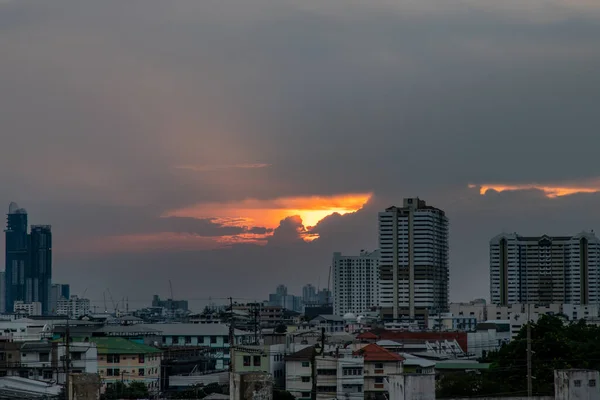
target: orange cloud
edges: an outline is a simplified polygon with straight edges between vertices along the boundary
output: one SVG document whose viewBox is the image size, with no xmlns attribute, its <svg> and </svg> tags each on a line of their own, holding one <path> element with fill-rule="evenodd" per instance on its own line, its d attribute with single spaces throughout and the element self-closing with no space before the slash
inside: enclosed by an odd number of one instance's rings
<svg viewBox="0 0 600 400">
<path fill-rule="evenodd" d="M 270 228 L 276 228 L 281 220 L 287 217 L 297 215 L 301 217 L 304 225 L 308 229 L 315 226 L 318 222 L 327 216 L 337 212 L 342 215 L 357 211 L 363 207 L 371 197 L 372 193 L 361 193 L 327 196 L 286 197 L 268 200 L 248 199 L 243 201 L 226 203 L 205 203 L 166 212 L 162 217 L 188 217 L 202 219 L 209 218 L 214 222 L 226 226 L 240 226 L 247 227 L 258 226 Z M 312 236 L 312 241 L 316 237 Z"/>
<path fill-rule="evenodd" d="M 252 169 L 265 168 L 270 166 L 272 164 L 258 163 L 252 164 L 242 164 L 220 165 L 181 165 L 173 167 L 176 169 L 187 170 L 197 172 L 204 172 L 221 170 L 234 169 Z"/>
<path fill-rule="evenodd" d="M 489 190 L 494 190 L 498 192 L 509 191 L 532 190 L 537 190 L 542 191 L 547 198 L 553 198 L 571 195 L 581 193 L 595 193 L 600 192 L 600 182 L 599 184 L 564 186 L 549 186 L 534 184 L 505 185 L 503 184 L 491 184 L 479 185 L 469 184 L 470 189 L 479 188 L 480 195 L 484 195 Z"/>
</svg>

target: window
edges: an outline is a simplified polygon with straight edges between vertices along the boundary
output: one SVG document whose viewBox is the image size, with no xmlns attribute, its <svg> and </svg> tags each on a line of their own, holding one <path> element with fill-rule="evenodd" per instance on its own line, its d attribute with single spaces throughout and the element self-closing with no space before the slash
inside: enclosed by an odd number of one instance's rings
<svg viewBox="0 0 600 400">
<path fill-rule="evenodd" d="M 118 354 L 109 354 L 107 357 L 107 363 L 120 363 L 120 355 Z"/>
<path fill-rule="evenodd" d="M 43 371 L 43 379 L 46 380 L 51 380 L 53 378 L 53 374 L 51 370 L 47 370 Z"/>
<path fill-rule="evenodd" d="M 302 382 L 305 383 L 310 382 L 310 377 L 302 377 Z"/>
<path fill-rule="evenodd" d="M 257 355 L 256 355 L 254 356 L 253 357 L 253 365 L 259 367 L 261 366 L 261 356 Z"/>
<path fill-rule="evenodd" d="M 375 363 L 375 369 L 383 369 L 384 367 L 383 368 L 383 363 Z"/>
<path fill-rule="evenodd" d="M 210 339 L 210 343 L 212 344 L 216 344 L 217 342 L 217 336 L 211 336 Z"/>
<path fill-rule="evenodd" d="M 185 338 L 185 342 L 186 344 L 190 344 L 192 343 L 191 336 L 186 336 Z"/>
<path fill-rule="evenodd" d="M 120 369 L 118 368 L 114 368 L 113 372 L 114 376 L 120 376 L 121 374 Z"/>
<path fill-rule="evenodd" d="M 106 375 L 109 376 L 113 376 L 113 370 L 114 369 L 110 368 L 106 370 Z"/>
<path fill-rule="evenodd" d="M 581 387 L 581 380 L 575 380 L 574 382 L 574 386 L 577 387 Z"/>
<path fill-rule="evenodd" d="M 49 352 L 41 352 L 39 358 L 40 362 L 49 362 Z"/>
<path fill-rule="evenodd" d="M 143 376 L 145 375 L 145 371 L 144 368 L 139 368 L 138 371 L 138 376 Z"/>
<path fill-rule="evenodd" d="M 246 366 L 250 366 L 250 361 L 251 357 L 249 356 L 243 356 L 243 365 Z"/>
<path fill-rule="evenodd" d="M 383 377 L 376 377 L 375 379 L 375 383 L 383 383 Z"/>
<path fill-rule="evenodd" d="M 590 381 L 589 379 L 588 386 L 591 387 L 595 387 L 596 385 L 596 381 L 595 379 L 591 379 Z"/>
<path fill-rule="evenodd" d="M 302 362 L 302 367 L 306 367 L 304 368 L 310 367 L 310 363 L 305 361 L 306 362 Z"/>
<path fill-rule="evenodd" d="M 71 360 L 76 361 L 78 361 L 82 359 L 81 353 L 79 352 L 75 352 L 77 353 L 70 353 L 70 356 Z"/>
<path fill-rule="evenodd" d="M 145 363 L 145 355 L 143 354 L 139 354 L 138 357 L 138 362 L 142 364 L 143 363 Z"/>
<path fill-rule="evenodd" d="M 172 338 L 172 342 L 173 344 L 177 344 L 179 341 L 179 337 L 177 336 L 173 336 Z"/>
</svg>

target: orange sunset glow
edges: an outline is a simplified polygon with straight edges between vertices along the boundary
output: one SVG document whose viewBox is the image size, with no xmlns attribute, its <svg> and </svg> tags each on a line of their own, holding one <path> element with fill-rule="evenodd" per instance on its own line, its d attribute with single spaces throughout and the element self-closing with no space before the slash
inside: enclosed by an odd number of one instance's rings
<svg viewBox="0 0 600 400">
<path fill-rule="evenodd" d="M 188 217 L 201 219 L 210 218 L 216 223 L 226 226 L 235 226 L 276 228 L 284 218 L 296 215 L 300 216 L 304 226 L 308 228 L 313 227 L 321 220 L 331 214 L 338 213 L 342 215 L 358 211 L 371 199 L 372 193 L 360 193 L 326 196 L 285 197 L 267 200 L 248 199 L 240 202 L 222 203 L 205 203 L 166 212 L 162 217 Z"/>
<path fill-rule="evenodd" d="M 542 191 L 547 198 L 553 198 L 571 195 L 581 193 L 595 193 L 600 192 L 600 185 L 578 186 L 548 186 L 533 184 L 510 185 L 494 184 L 478 185 L 470 184 L 468 188 L 479 188 L 479 192 L 482 196 L 489 190 L 494 190 L 498 192 L 508 191 L 531 190 L 537 190 Z"/>
</svg>

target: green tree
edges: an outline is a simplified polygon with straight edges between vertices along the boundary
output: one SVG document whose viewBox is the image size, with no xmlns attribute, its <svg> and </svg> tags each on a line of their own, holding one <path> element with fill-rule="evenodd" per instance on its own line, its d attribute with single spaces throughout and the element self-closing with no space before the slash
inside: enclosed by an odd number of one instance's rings
<svg viewBox="0 0 600 400">
<path fill-rule="evenodd" d="M 105 393 L 102 397 L 103 400 L 133 399 L 145 399 L 149 398 L 149 392 L 147 387 L 144 383 L 140 382 L 133 382 L 129 385 L 127 385 L 122 382 L 118 381 L 106 389 Z"/>
<path fill-rule="evenodd" d="M 275 327 L 274 332 L 278 334 L 282 334 L 287 332 L 287 326 L 283 324 L 280 324 Z"/>
</svg>

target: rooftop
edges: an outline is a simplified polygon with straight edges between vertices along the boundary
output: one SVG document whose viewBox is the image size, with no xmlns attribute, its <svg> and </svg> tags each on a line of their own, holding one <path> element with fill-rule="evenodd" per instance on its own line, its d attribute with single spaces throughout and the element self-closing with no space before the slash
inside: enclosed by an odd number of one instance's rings
<svg viewBox="0 0 600 400">
<path fill-rule="evenodd" d="M 365 362 L 374 361 L 402 361 L 405 359 L 401 355 L 392 352 L 376 344 L 370 344 L 355 352 L 356 355 L 363 355 Z"/>
<path fill-rule="evenodd" d="M 132 326 L 137 329 L 143 328 L 147 328 L 162 332 L 162 336 L 229 336 L 229 326 L 225 324 L 202 324 L 180 323 L 172 323 L 170 324 L 140 324 Z M 235 335 L 238 336 L 248 335 L 251 333 L 239 330 L 235 330 Z"/>
<path fill-rule="evenodd" d="M 312 357 L 314 346 L 309 346 L 288 356 L 285 357 L 285 361 L 310 361 Z"/>
<path fill-rule="evenodd" d="M 141 344 L 123 338 L 91 337 L 90 341 L 97 344 L 98 354 L 137 354 L 160 353 L 160 350 L 153 347 Z"/>
<path fill-rule="evenodd" d="M 444 361 L 435 363 L 436 369 L 441 370 L 471 370 L 475 369 L 478 370 L 482 370 L 489 369 L 491 365 L 490 363 L 466 362 L 455 362 L 457 361 L 449 362 L 442 362 Z"/>
</svg>

